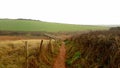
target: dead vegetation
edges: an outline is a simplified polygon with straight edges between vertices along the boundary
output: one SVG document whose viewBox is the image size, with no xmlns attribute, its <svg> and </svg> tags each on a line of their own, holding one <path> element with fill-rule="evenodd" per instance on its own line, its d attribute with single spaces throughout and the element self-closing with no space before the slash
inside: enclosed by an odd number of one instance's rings
<svg viewBox="0 0 120 68">
<path fill-rule="evenodd" d="M 0 68 L 27 68 L 25 67 L 30 68 L 52 68 L 53 60 L 54 56 L 55 58 L 58 52 L 59 44 L 58 46 L 55 42 L 54 44 L 54 40 L 41 40 L 43 41 L 38 40 L 22 40 L 23 41 L 19 40 L 21 41 L 1 41 L 0 44 Z M 26 43 L 28 44 L 25 44 L 25 41 L 26 41 L 27 41 Z M 28 46 L 26 49 L 26 45 Z M 27 50 L 27 54 L 26 56 L 26 52 Z M 27 58 L 27 63 L 26 61 Z"/>
<path fill-rule="evenodd" d="M 120 68 L 120 31 L 118 30 L 110 30 L 108 31 L 101 31 L 87 32 L 83 34 L 79 33 L 76 35 L 70 38 L 69 39 L 64 41 L 66 46 L 66 64 L 67 68 Z M 59 51 L 58 51 L 61 44 L 61 41 L 47 40 L 22 40 L 18 41 L 11 41 L 13 42 L 7 41 L 1 41 L 0 44 L 0 68 L 52 68 L 54 61 L 54 59 L 57 55 Z M 25 44 L 25 41 L 27 41 L 27 44 Z M 29 47 L 24 47 L 27 45 Z"/>
<path fill-rule="evenodd" d="M 69 68 L 120 68 L 120 31 L 94 31 L 96 32 L 92 32 L 84 34 L 79 35 L 74 37 L 69 40 L 65 41 L 68 43 L 67 50 L 67 62 L 66 60 L 67 66 Z"/>
</svg>

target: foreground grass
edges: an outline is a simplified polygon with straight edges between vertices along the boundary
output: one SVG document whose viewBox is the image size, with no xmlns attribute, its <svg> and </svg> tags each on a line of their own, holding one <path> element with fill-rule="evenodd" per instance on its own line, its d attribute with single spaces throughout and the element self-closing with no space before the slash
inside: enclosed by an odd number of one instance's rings
<svg viewBox="0 0 120 68">
<path fill-rule="evenodd" d="M 120 68 L 120 32 L 119 30 L 117 31 L 100 31 L 92 32 L 88 33 L 75 36 L 68 40 L 66 40 L 67 48 L 67 61 L 66 59 L 67 67 L 70 68 Z"/>
<path fill-rule="evenodd" d="M 114 30 L 116 31 L 99 31 L 91 32 L 73 36 L 74 37 L 68 38 L 69 39 L 64 41 L 66 44 L 66 49 L 67 53 L 66 58 L 66 64 L 67 68 L 120 68 L 120 32 L 119 30 Z M 21 40 L 19 41 L 1 41 L 0 44 L 0 68 L 25 68 L 25 45 L 24 41 L 28 41 L 28 60 L 28 64 L 29 68 L 52 68 L 53 63 L 54 59 L 53 59 L 58 53 L 60 42 L 54 43 L 51 43 L 47 40 L 45 40 L 42 47 L 38 46 L 40 45 L 40 40 Z M 54 42 L 54 40 L 52 41 Z"/>
<path fill-rule="evenodd" d="M 95 26 L 81 25 L 77 25 L 67 24 L 63 24 L 53 23 L 40 21 L 34 20 L 24 20 L 10 19 L 0 19 L 0 30 L 5 31 L 41 31 L 52 32 L 56 32 L 63 31 L 61 32 L 66 31 L 78 31 L 93 30 L 104 30 L 109 28 L 107 27 L 99 26 Z"/>
<path fill-rule="evenodd" d="M 26 55 L 25 57 L 26 52 L 25 45 L 25 41 L 27 41 L 28 45 L 28 67 L 31 68 L 52 68 L 53 60 L 53 59 L 56 55 L 58 51 L 57 51 L 59 47 L 60 46 L 54 46 L 57 44 L 50 43 L 49 40 L 45 40 L 44 39 L 43 44 L 40 49 L 40 42 L 41 44 L 40 40 L 18 40 L 16 41 L 0 41 L 0 68 L 25 68 L 26 60 Z M 53 40 L 52 42 L 54 42 Z"/>
</svg>

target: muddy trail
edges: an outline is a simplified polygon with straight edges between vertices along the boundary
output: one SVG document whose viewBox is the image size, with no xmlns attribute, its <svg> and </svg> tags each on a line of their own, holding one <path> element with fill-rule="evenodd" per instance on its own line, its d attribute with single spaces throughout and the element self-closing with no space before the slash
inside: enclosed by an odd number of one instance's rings
<svg viewBox="0 0 120 68">
<path fill-rule="evenodd" d="M 66 68 L 65 63 L 66 55 L 66 51 L 65 44 L 63 42 L 59 50 L 59 53 L 55 59 L 55 61 L 53 65 L 53 68 Z"/>
</svg>

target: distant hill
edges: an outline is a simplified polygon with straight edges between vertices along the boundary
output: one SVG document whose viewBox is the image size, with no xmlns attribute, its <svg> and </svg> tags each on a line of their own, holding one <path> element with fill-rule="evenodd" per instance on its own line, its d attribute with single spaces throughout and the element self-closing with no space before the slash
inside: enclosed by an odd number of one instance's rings
<svg viewBox="0 0 120 68">
<path fill-rule="evenodd" d="M 67 24 L 63 24 L 51 22 L 45 22 L 37 20 L 23 19 L 0 19 L 0 31 L 41 31 L 52 32 L 67 31 L 78 31 L 93 30 L 103 30 L 108 29 L 108 27 L 102 26 L 97 26 L 83 25 L 79 25 Z"/>
</svg>

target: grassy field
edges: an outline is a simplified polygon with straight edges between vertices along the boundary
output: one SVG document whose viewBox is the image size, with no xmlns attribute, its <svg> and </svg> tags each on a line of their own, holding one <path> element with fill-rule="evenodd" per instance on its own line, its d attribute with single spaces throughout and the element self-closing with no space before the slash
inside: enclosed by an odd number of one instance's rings
<svg viewBox="0 0 120 68">
<path fill-rule="evenodd" d="M 107 30 L 105 31 L 95 31 L 82 34 L 77 35 L 77 34 L 68 39 L 64 40 L 66 47 L 66 56 L 65 63 L 67 67 L 65 68 L 120 68 L 120 32 L 119 30 L 113 31 L 115 30 Z M 26 61 L 26 49 L 28 52 L 28 60 L 27 64 L 28 64 L 28 68 L 49 68 L 53 68 L 54 60 L 59 53 L 59 49 L 61 44 L 61 41 L 57 41 L 51 40 L 51 43 L 50 40 L 43 39 L 43 43 L 41 46 L 41 39 L 28 39 L 30 40 L 3 40 L 5 41 L 1 40 L 0 43 L 0 68 L 23 68 L 27 68 L 27 67 L 25 67 Z M 25 41 L 27 41 L 28 45 L 28 48 L 26 48 Z"/>
<path fill-rule="evenodd" d="M 111 68 L 109 67 L 116 68 L 120 68 L 116 66 L 118 66 L 120 62 L 119 60 L 120 54 L 120 48 L 119 50 L 120 44 L 120 31 L 114 31 L 106 30 L 110 28 L 109 27 L 99 26 L 78 25 L 66 24 L 60 24 L 56 23 L 44 22 L 36 20 L 27 20 L 9 19 L 0 19 L 0 31 L 7 31 L 4 33 L 8 33 L 8 35 L 10 34 L 11 36 L 0 36 L 0 68 L 26 68 L 26 65 L 27 63 L 28 64 L 28 68 L 52 68 L 53 66 L 54 60 L 58 54 L 61 43 L 61 41 L 56 41 L 54 40 L 50 41 L 50 39 L 45 39 L 45 38 L 41 36 L 39 38 L 39 30 L 41 34 L 42 31 L 50 33 L 51 31 L 51 34 L 57 32 L 56 37 L 66 39 L 64 40 L 66 47 L 66 58 L 65 63 L 67 67 L 68 68 Z M 35 36 L 32 36 L 32 33 L 24 33 L 24 31 L 29 32 L 29 31 L 35 33 Z M 87 32 L 91 30 L 104 30 L 106 31 L 101 31 Z M 27 59 L 29 61 L 26 63 L 26 55 L 27 51 L 28 51 Z M 64 34 L 64 33 L 68 31 L 77 31 L 72 33 L 69 32 Z M 27 42 L 28 48 L 26 47 L 25 42 L 26 40 Z M 41 46 L 41 39 L 43 39 L 43 43 Z M 60 30 L 63 34 L 60 34 L 59 32 Z M 19 37 L 19 31 L 20 33 L 21 31 L 20 35 Z M 11 35 L 15 34 L 15 36 L 13 36 Z M 13 33 L 9 33 L 12 32 L 13 30 Z M 1 34 L 3 33 L 1 32 L 0 32 Z M 18 33 L 14 33 L 17 32 L 18 32 Z M 71 34 L 70 36 L 68 35 Z M 38 30 L 38 34 L 37 32 Z M 83 30 L 83 34 L 82 32 Z"/>
<path fill-rule="evenodd" d="M 49 40 L 43 40 L 43 43 L 40 47 L 41 41 L 41 40 L 32 39 L 30 40 L 18 40 L 10 41 L 12 40 L 7 41 L 9 40 L 5 41 L 0 41 L 0 68 L 26 68 L 26 48 L 25 41 L 27 41 L 27 46 L 28 44 L 27 50 L 28 52 L 27 59 L 28 57 L 27 61 L 28 59 L 27 65 L 28 63 L 28 68 L 52 68 L 53 60 L 53 59 L 56 55 L 58 51 L 59 50 L 55 48 L 57 48 L 60 46 L 55 46 L 57 45 L 53 44 L 54 40 L 52 40 L 50 44 Z"/>
<path fill-rule="evenodd" d="M 0 19 L 0 30 L 3 31 L 41 31 L 52 32 L 67 31 L 78 31 L 93 30 L 101 30 L 108 29 L 108 27 L 99 26 L 95 26 L 83 25 L 79 25 L 65 24 L 54 23 L 46 22 L 35 20 L 26 20 L 12 19 Z"/>
</svg>

